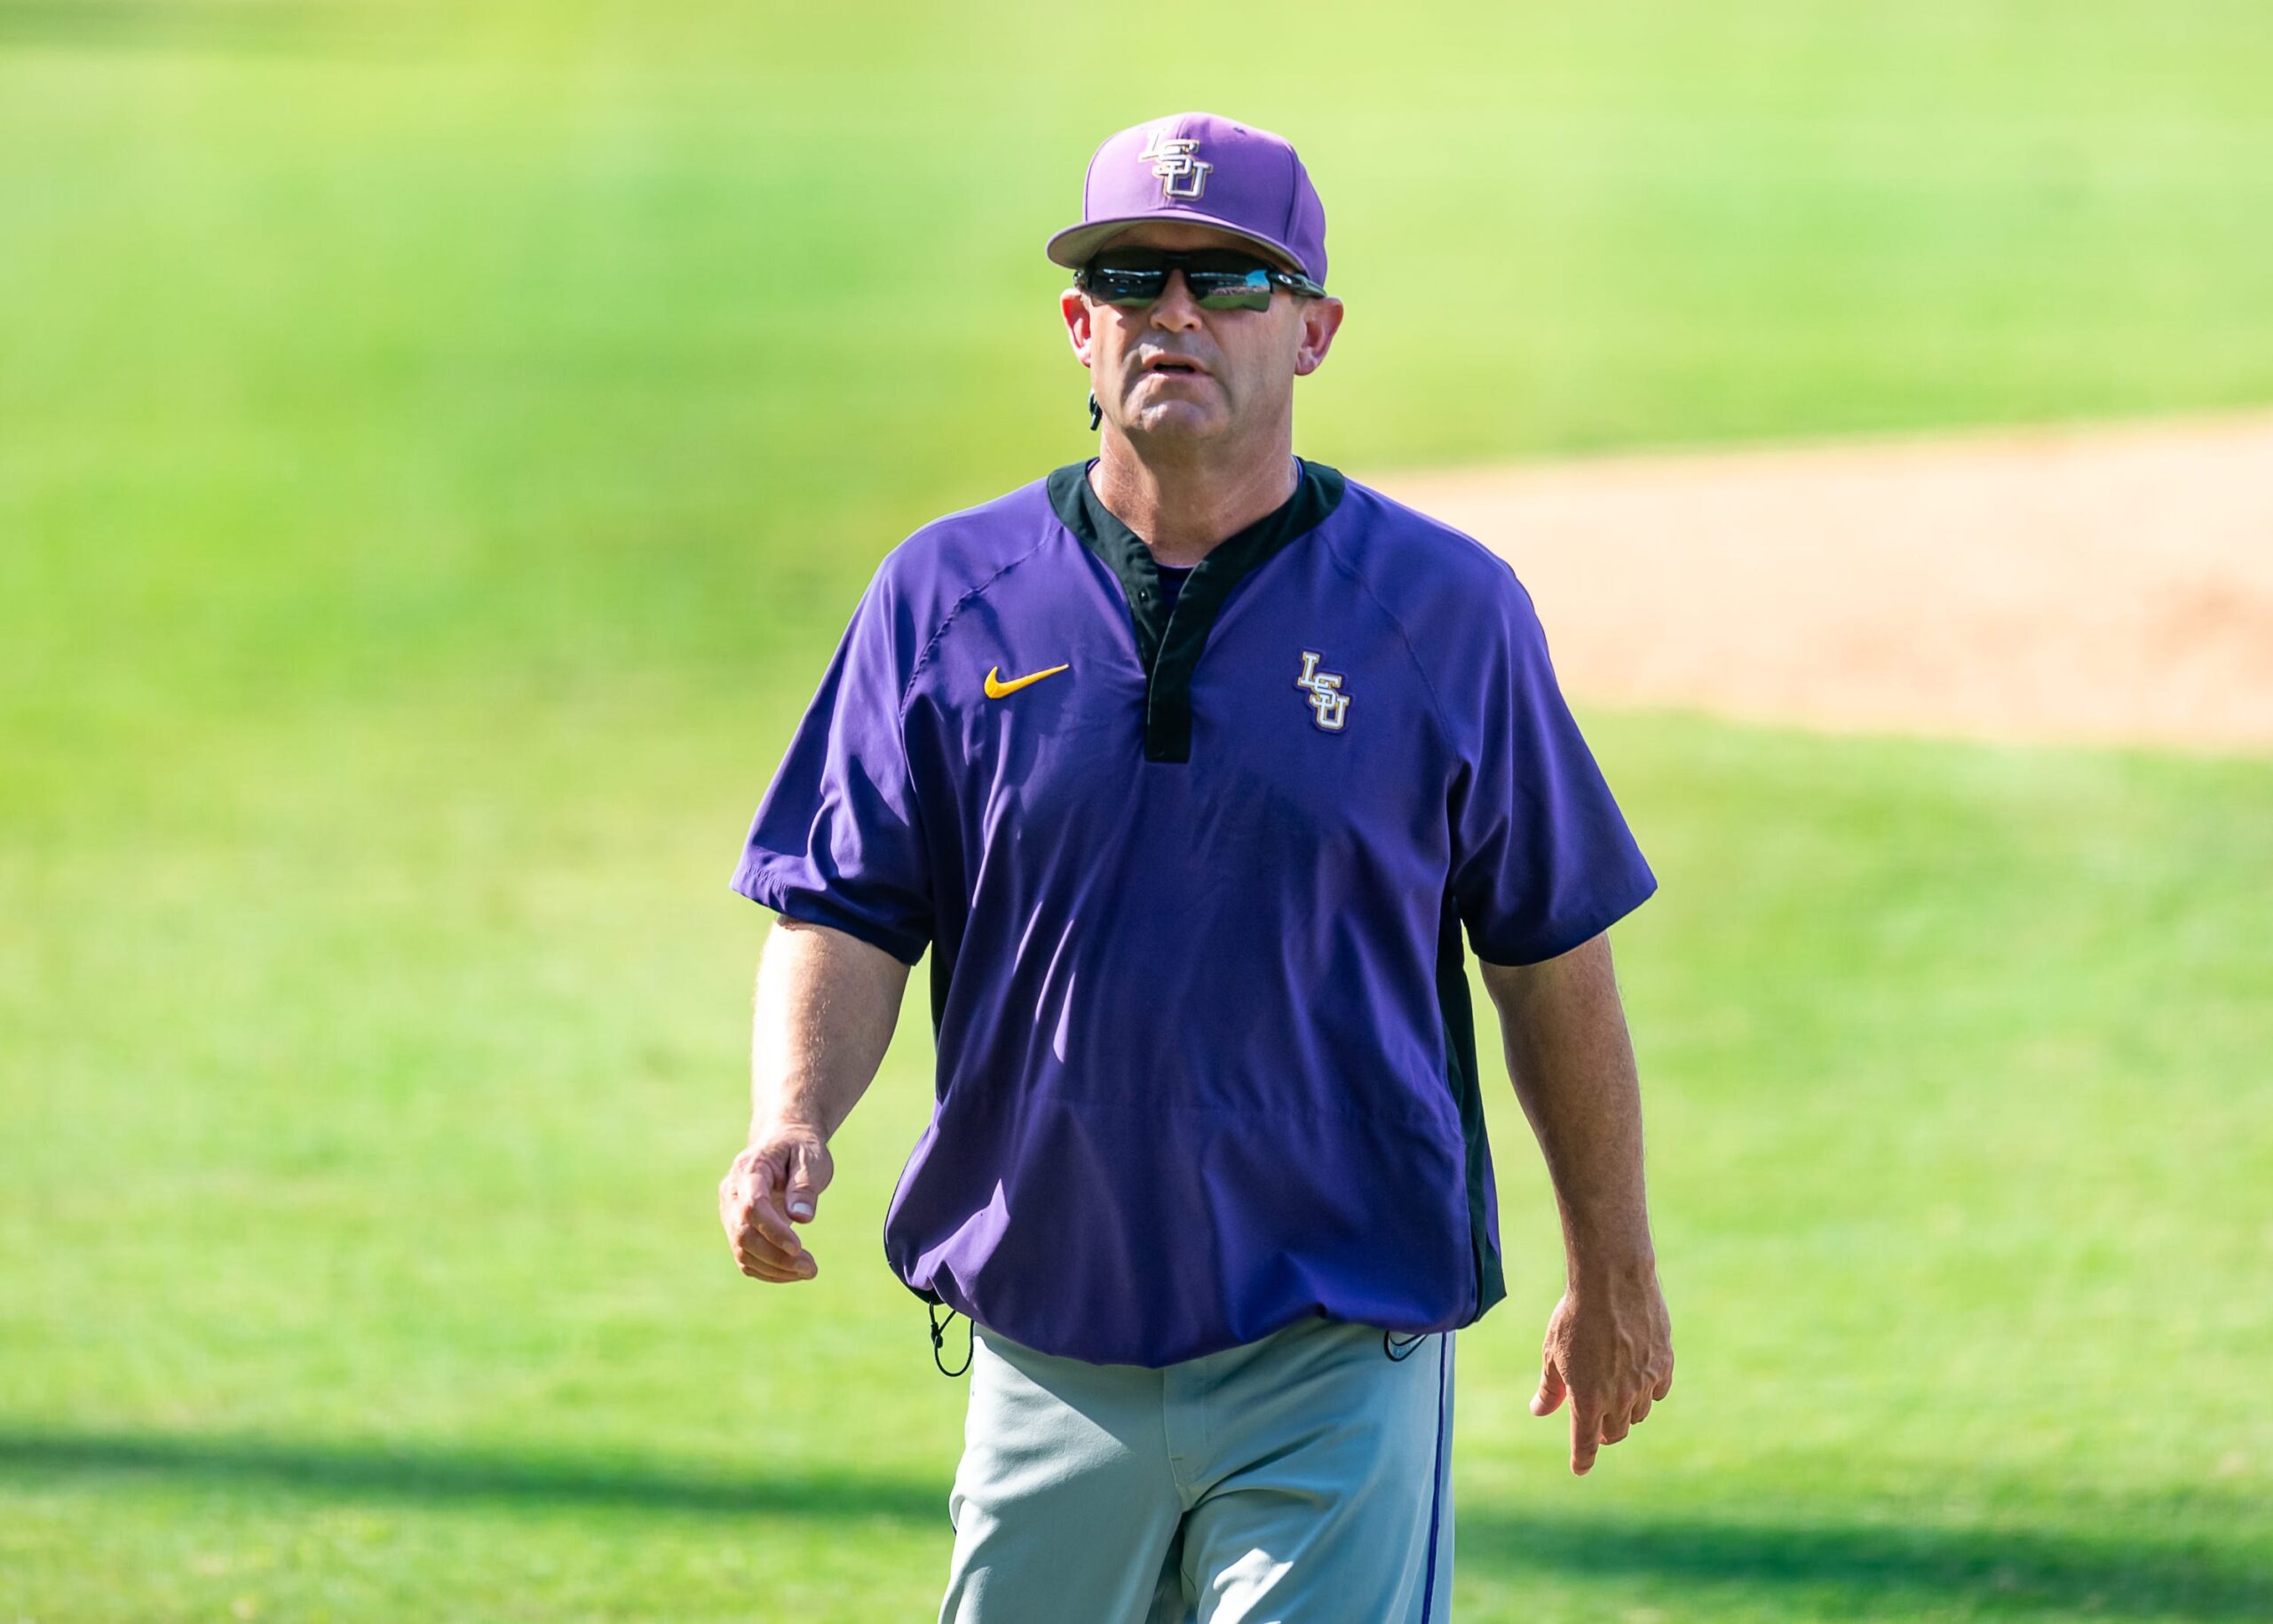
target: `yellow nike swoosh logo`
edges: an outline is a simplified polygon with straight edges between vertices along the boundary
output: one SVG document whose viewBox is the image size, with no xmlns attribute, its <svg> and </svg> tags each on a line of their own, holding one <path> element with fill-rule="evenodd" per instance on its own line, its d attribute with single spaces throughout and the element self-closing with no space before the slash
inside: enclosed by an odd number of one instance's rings
<svg viewBox="0 0 2273 1624">
<path fill-rule="evenodd" d="M 1006 681 L 1000 680 L 999 668 L 991 668 L 985 679 L 984 689 L 988 699 L 1000 699 L 1050 676 L 1071 669 L 1068 664 L 1062 664 Z"/>
</svg>

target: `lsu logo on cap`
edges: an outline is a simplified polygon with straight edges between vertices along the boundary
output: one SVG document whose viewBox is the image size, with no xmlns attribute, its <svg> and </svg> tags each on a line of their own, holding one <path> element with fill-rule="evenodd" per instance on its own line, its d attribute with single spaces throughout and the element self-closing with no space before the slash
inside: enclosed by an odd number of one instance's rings
<svg viewBox="0 0 2273 1624">
<path fill-rule="evenodd" d="M 1136 162 L 1152 163 L 1152 172 L 1161 180 L 1161 198 L 1199 199 L 1202 194 L 1208 175 L 1214 165 L 1196 159 L 1197 138 L 1169 138 L 1164 126 L 1149 131 L 1146 144 L 1137 155 Z"/>
<path fill-rule="evenodd" d="M 1302 650 L 1302 669 L 1295 685 L 1307 691 L 1309 702 L 1313 709 L 1315 725 L 1323 731 L 1337 732 L 1344 730 L 1350 697 L 1342 688 L 1343 675 L 1317 669 L 1322 656 L 1318 651 Z"/>
</svg>

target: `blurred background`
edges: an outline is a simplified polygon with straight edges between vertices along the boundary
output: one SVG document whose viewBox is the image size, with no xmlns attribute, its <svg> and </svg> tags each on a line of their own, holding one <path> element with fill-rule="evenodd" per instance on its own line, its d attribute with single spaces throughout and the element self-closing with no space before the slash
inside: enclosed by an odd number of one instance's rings
<svg viewBox="0 0 2273 1624">
<path fill-rule="evenodd" d="M 935 1370 L 924 1314 L 880 1256 L 882 1211 L 931 1097 L 921 971 L 885 1071 L 839 1137 L 809 1285 L 764 1288 L 734 1271 L 713 1208 L 746 1122 L 748 979 L 771 917 L 726 889 L 750 812 L 875 562 L 917 526 L 1095 451 L 1041 240 L 1073 217 L 1094 144 L 1145 116 L 1204 107 L 1288 135 L 1324 194 L 1343 333 L 1298 397 L 1297 450 L 1363 479 L 1649 452 L 2220 414 L 2273 406 L 2273 20 L 2260 0 L 1746 0 L 1143 9 L 297 4 L 283 0 L 0 0 L 0 1616 L 34 1620 L 904 1620 L 936 1615 L 966 1387 Z M 1481 1003 L 1510 1297 L 1462 1336 L 1454 1471 L 1461 1620 L 2262 1620 L 2273 1599 L 2273 752 L 1796 727 L 1675 702 L 1611 704 L 1574 683 L 1579 715 L 1663 888 L 1613 934 L 1648 1100 L 1651 1202 L 1680 1367 L 1675 1397 L 1582 1482 L 1566 1473 L 1566 1419 L 1526 1414 L 1561 1259 L 1552 1204 Z"/>
</svg>

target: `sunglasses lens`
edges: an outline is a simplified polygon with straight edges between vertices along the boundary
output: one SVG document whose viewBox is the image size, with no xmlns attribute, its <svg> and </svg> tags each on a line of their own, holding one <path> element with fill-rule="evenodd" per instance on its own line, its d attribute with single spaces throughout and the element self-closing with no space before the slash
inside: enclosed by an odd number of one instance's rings
<svg viewBox="0 0 2273 1624">
<path fill-rule="evenodd" d="M 1259 265 L 1245 272 L 1188 270 L 1187 281 L 1197 301 L 1205 307 L 1214 309 L 1264 309 L 1269 306 L 1272 289 L 1266 271 Z"/>
<path fill-rule="evenodd" d="M 1114 305 L 1138 306 L 1148 305 L 1160 297 L 1165 287 L 1168 273 L 1164 269 L 1114 265 L 1093 265 L 1088 274 L 1089 289 L 1102 301 Z"/>
<path fill-rule="evenodd" d="M 1104 303 L 1138 309 L 1152 303 L 1164 292 L 1170 266 L 1180 260 L 1192 297 L 1204 307 L 1213 309 L 1265 309 L 1270 304 L 1271 287 L 1265 266 L 1255 257 L 1231 250 L 1206 252 L 1176 258 L 1140 250 L 1124 250 L 1102 256 L 1088 268 L 1088 289 Z"/>
</svg>

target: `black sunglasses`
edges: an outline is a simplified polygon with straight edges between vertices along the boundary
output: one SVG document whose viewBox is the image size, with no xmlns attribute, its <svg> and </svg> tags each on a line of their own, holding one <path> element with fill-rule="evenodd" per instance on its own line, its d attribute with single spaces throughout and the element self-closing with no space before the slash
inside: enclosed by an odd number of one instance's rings
<svg viewBox="0 0 2273 1624">
<path fill-rule="evenodd" d="M 1205 250 L 1184 252 L 1134 248 L 1109 250 L 1096 257 L 1076 273 L 1075 285 L 1104 303 L 1124 308 L 1144 308 L 1162 296 L 1171 270 L 1181 268 L 1192 297 L 1201 307 L 1216 310 L 1268 308 L 1274 288 L 1284 288 L 1300 297 L 1325 297 L 1326 289 L 1303 274 L 1287 272 L 1255 257 L 1231 250 Z"/>
</svg>

